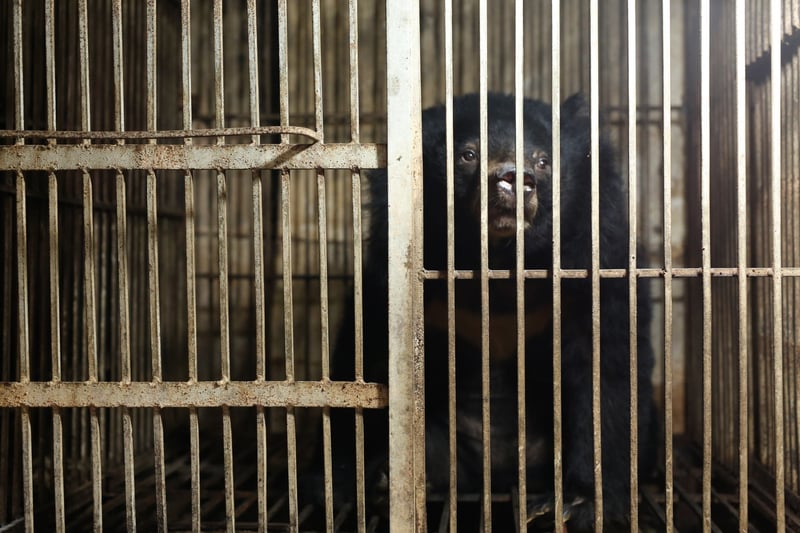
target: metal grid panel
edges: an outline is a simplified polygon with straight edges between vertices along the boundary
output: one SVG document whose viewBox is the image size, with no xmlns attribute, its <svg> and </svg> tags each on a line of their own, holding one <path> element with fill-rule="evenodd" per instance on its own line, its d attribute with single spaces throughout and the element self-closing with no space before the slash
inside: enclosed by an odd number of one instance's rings
<svg viewBox="0 0 800 533">
<path fill-rule="evenodd" d="M 362 169 L 386 166 L 384 109 L 405 89 L 414 103 L 417 84 L 402 76 L 386 90 L 388 42 L 390 68 L 413 68 L 416 42 L 396 21 L 406 20 L 381 4 L 311 0 L 298 3 L 127 1 L 62 3 L 14 0 L 3 7 L 6 81 L 0 167 L 2 270 L 0 397 L 0 523 L 11 529 L 87 527 L 182 529 L 375 528 L 379 522 L 365 503 L 364 410 L 387 404 L 385 387 L 364 382 L 362 318 L 362 226 L 372 215 L 362 208 Z M 628 182 L 631 256 L 627 268 L 599 269 L 598 208 L 593 206 L 593 263 L 589 269 L 564 269 L 556 246 L 552 270 L 490 269 L 486 255 L 478 272 L 456 269 L 451 249 L 446 271 L 419 271 L 423 283 L 445 279 L 451 296 L 462 279 L 482 283 L 483 388 L 489 390 L 489 288 L 494 280 L 553 279 L 554 361 L 560 369 L 561 285 L 569 280 L 590 279 L 598 307 L 600 280 L 627 279 L 633 305 L 638 284 L 652 277 L 658 316 L 653 329 L 663 371 L 664 481 L 643 486 L 640 510 L 635 461 L 631 467 L 632 528 L 663 522 L 667 529 L 798 528 L 800 427 L 797 422 L 798 257 L 798 44 L 800 8 L 795 0 L 704 2 L 699 8 L 670 2 L 540 2 L 425 2 L 401 7 L 413 29 L 421 13 L 421 103 L 450 102 L 453 94 L 499 90 L 556 101 L 579 89 L 590 94 L 594 141 L 603 112 Z M 456 489 L 456 468 L 451 464 L 449 494 L 426 497 L 420 462 L 392 481 L 396 528 L 432 526 L 455 529 L 472 518 L 488 529 L 523 528 L 526 521 L 525 416 L 520 416 L 519 486 L 509 494 L 467 494 Z M 331 412 L 355 405 L 356 502 L 334 506 Z M 415 413 L 416 429 L 392 440 L 398 464 L 423 445 L 421 383 L 411 380 L 416 354 L 396 375 L 394 413 Z M 332 339 L 351 290 L 355 303 L 355 383 L 330 382 Z M 321 426 L 325 503 L 316 511 L 299 502 L 304 442 Z M 393 261 L 409 311 L 396 353 L 410 353 L 421 330 L 416 276 Z M 448 306 L 450 432 L 455 434 L 455 299 Z M 484 486 L 491 485 L 489 409 L 483 409 Z M 561 375 L 554 375 L 555 449 L 561 450 Z M 561 456 L 555 452 L 555 515 L 564 510 Z M 524 291 L 517 291 L 517 352 L 524 352 Z M 395 221 L 390 226 L 414 249 L 418 227 Z M 419 113 L 406 105 L 388 118 L 390 128 Z M 411 46 L 409 66 L 396 63 L 399 46 Z M 631 353 L 637 353 L 634 314 L 630 315 Z M 595 322 L 594 365 L 599 365 L 599 326 Z M 516 405 L 525 414 L 524 386 L 519 385 Z M 602 395 L 597 378 L 593 386 L 596 413 Z M 631 402 L 631 429 L 636 434 L 636 402 Z M 516 374 L 520 385 L 526 373 L 520 357 Z M 683 167 L 684 133 L 691 157 Z M 596 456 L 602 435 L 595 416 Z M 689 350 L 682 348 L 685 313 Z M 602 504 L 599 475 L 594 496 Z"/>
</svg>

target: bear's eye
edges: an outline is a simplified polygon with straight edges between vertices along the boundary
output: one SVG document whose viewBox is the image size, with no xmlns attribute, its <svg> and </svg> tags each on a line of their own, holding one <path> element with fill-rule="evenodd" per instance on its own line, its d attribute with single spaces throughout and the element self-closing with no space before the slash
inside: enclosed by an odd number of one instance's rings
<svg viewBox="0 0 800 533">
<path fill-rule="evenodd" d="M 536 167 L 543 170 L 547 169 L 550 165 L 550 160 L 546 157 L 539 157 L 536 162 Z"/>
<path fill-rule="evenodd" d="M 472 162 L 476 160 L 477 159 L 477 155 L 475 151 L 471 149 L 466 149 L 466 150 L 462 152 L 460 156 L 463 161 L 468 162 Z"/>
</svg>

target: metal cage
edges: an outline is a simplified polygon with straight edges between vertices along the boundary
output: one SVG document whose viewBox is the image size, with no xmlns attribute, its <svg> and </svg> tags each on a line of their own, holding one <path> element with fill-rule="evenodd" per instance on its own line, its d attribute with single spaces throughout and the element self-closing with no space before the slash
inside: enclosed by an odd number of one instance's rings
<svg viewBox="0 0 800 533">
<path fill-rule="evenodd" d="M 550 280 L 553 316 L 561 316 L 563 283 L 585 278 L 599 294 L 601 279 L 625 279 L 632 295 L 647 280 L 653 305 L 654 390 L 661 432 L 656 473 L 631 484 L 630 530 L 800 531 L 800 420 L 797 415 L 800 335 L 800 1 L 790 0 L 680 2 L 667 0 L 440 1 L 232 0 L 9 0 L 0 7 L 0 68 L 5 73 L 0 111 L 0 531 L 226 531 L 526 530 L 530 516 L 525 469 L 512 491 L 426 491 L 423 292 L 435 282 L 480 281 L 484 296 L 480 338 L 488 355 L 490 280 Z M 422 241 L 422 109 L 466 93 L 493 91 L 557 102 L 578 91 L 588 95 L 594 142 L 604 129 L 617 149 L 628 205 L 630 259 L 626 268 L 601 269 L 597 248 L 587 269 L 562 268 L 557 251 L 548 269 L 508 268 L 425 270 Z M 388 169 L 388 354 L 363 352 L 363 262 L 371 244 L 369 171 Z M 364 413 L 388 410 L 389 516 L 371 510 L 364 444 Z M 335 499 L 332 412 L 353 411 L 356 497 L 343 504 Z M 355 320 L 354 380 L 332 380 L 331 360 L 343 321 Z M 563 517 L 562 433 L 554 433 L 554 530 L 570 529 Z M 316 469 L 325 483 L 319 503 L 303 501 L 304 473 Z M 364 358 L 388 360 L 388 384 L 364 380 Z M 559 320 L 554 327 L 554 391 L 561 391 Z M 525 420 L 525 389 L 514 391 Z M 486 444 L 481 467 L 492 477 Z M 523 359 L 525 339 L 517 337 L 517 357 Z M 600 435 L 596 402 L 592 431 Z M 594 526 L 603 529 L 603 513 L 595 513 Z M 594 488 L 603 487 L 599 461 Z M 600 400 L 599 369 L 592 389 Z"/>
</svg>

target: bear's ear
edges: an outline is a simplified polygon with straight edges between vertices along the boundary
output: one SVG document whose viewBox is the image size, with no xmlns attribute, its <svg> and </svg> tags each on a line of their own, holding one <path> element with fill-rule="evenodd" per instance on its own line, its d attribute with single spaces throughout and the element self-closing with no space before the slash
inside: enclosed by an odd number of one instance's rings
<svg viewBox="0 0 800 533">
<path fill-rule="evenodd" d="M 422 124 L 423 130 L 422 135 L 423 151 L 428 147 L 437 147 L 444 143 L 445 131 L 445 109 L 443 105 L 439 105 L 424 110 L 422 114 Z"/>
<path fill-rule="evenodd" d="M 590 106 L 585 96 L 581 93 L 576 93 L 568 97 L 561 107 L 562 120 L 569 122 L 588 120 L 590 115 Z"/>
</svg>

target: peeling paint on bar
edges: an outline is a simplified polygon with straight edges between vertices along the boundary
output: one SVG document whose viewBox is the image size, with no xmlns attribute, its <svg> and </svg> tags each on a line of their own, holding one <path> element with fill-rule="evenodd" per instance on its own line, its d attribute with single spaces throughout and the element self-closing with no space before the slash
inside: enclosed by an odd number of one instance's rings
<svg viewBox="0 0 800 533">
<path fill-rule="evenodd" d="M 387 389 L 384 385 L 372 383 L 332 382 L 265 382 L 261 381 L 197 382 L 134 382 L 130 383 L 112 382 L 12 382 L 0 383 L 0 407 L 88 407 L 99 408 L 120 407 L 137 408 L 156 407 L 160 408 L 177 407 L 217 407 L 221 406 L 238 407 L 258 406 L 273 407 L 345 407 L 382 408 L 388 405 Z"/>
<path fill-rule="evenodd" d="M 159 169 L 174 170 L 197 169 L 314 169 L 318 168 L 335 169 L 372 169 L 386 166 L 386 146 L 382 144 L 342 144 L 228 145 L 218 146 L 166 145 L 143 144 L 139 145 L 77 145 L 37 146 L 21 145 L 4 147 L 0 170 L 49 170 L 110 169 Z"/>
</svg>

